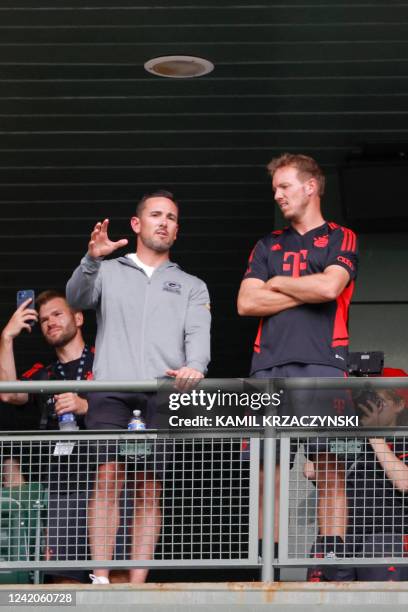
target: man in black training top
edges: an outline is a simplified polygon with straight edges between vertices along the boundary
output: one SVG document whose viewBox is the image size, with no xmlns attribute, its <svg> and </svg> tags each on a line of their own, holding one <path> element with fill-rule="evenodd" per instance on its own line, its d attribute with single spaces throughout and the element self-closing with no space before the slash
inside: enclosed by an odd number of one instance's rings
<svg viewBox="0 0 408 612">
<path fill-rule="evenodd" d="M 48 448 L 44 446 L 41 455 L 12 453 L 6 463 L 10 487 L 23 485 L 27 479 L 39 479 L 49 488 L 49 497 L 47 523 L 47 559 L 60 561 L 85 558 L 87 546 L 86 519 L 88 480 L 91 475 L 84 472 L 84 466 L 90 466 L 86 451 L 79 452 L 77 443 L 70 454 L 58 454 L 53 444 L 52 455 L 48 455 Z M 14 341 L 25 330 L 31 332 L 30 321 L 38 320 L 45 340 L 55 350 L 56 360 L 46 366 L 37 362 L 21 378 L 28 381 L 53 380 L 82 380 L 91 378 L 94 354 L 92 347 L 86 345 L 82 334 L 83 314 L 69 307 L 62 292 L 47 290 L 38 295 L 35 307 L 28 299 L 16 310 L 2 331 L 0 338 L 0 381 L 17 380 L 14 352 Z M 75 393 L 67 392 L 54 395 L 15 393 L 0 393 L 1 400 L 24 408 L 28 420 L 40 429 L 55 430 L 59 428 L 58 417 L 67 413 L 73 413 L 80 428 L 84 426 L 83 421 L 88 409 L 88 400 Z M 56 572 L 83 581 L 87 580 L 87 572 L 60 570 Z"/>
<path fill-rule="evenodd" d="M 251 376 L 258 378 L 313 377 L 346 377 L 348 341 L 348 309 L 353 292 L 357 268 L 357 240 L 353 231 L 323 219 L 320 202 L 325 182 L 323 172 L 313 158 L 302 155 L 285 154 L 272 160 L 268 166 L 275 200 L 289 226 L 271 233 L 258 241 L 250 256 L 247 270 L 241 285 L 238 298 L 238 311 L 241 316 L 261 316 L 252 359 Z M 318 513 L 320 536 L 316 551 L 318 555 L 341 556 L 347 524 L 347 503 L 344 468 L 330 451 L 323 438 L 308 442 L 306 454 L 314 459 L 319 497 Z M 353 414 L 346 392 L 314 391 L 300 391 L 287 392 L 280 408 L 282 414 L 303 415 L 328 415 Z"/>
</svg>

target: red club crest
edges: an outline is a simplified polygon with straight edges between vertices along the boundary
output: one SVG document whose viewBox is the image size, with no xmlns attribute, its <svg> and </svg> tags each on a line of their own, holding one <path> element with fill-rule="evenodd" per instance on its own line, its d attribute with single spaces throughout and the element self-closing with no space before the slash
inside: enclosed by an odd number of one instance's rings
<svg viewBox="0 0 408 612">
<path fill-rule="evenodd" d="M 324 235 L 324 236 L 315 237 L 314 240 L 314 246 L 320 248 L 324 248 L 328 246 L 328 235 Z"/>
</svg>

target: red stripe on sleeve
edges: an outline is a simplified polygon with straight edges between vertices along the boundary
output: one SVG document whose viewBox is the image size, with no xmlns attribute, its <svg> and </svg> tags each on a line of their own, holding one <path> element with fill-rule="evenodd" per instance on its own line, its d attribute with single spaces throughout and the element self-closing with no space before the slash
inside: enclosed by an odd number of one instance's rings
<svg viewBox="0 0 408 612">
<path fill-rule="evenodd" d="M 332 347 L 341 346 L 348 346 L 349 341 L 348 326 L 348 312 L 350 303 L 354 288 L 354 281 L 352 281 L 343 291 L 337 299 L 337 305 L 334 323 L 332 341 Z"/>
<path fill-rule="evenodd" d="M 42 363 L 38 362 L 34 364 L 31 369 L 27 371 L 22 374 L 22 378 L 26 378 L 29 379 L 40 370 L 44 368 L 44 366 Z"/>
<path fill-rule="evenodd" d="M 257 334 L 254 345 L 254 352 L 259 353 L 261 352 L 261 339 L 263 323 L 263 318 L 261 318 L 259 324 Z"/>
<path fill-rule="evenodd" d="M 356 241 L 357 243 L 356 235 L 353 231 L 347 228 L 341 227 L 344 236 L 343 237 L 343 241 L 341 247 L 341 251 L 345 251 L 354 252 L 356 251 Z"/>
<path fill-rule="evenodd" d="M 255 245 L 251 251 L 250 255 L 249 256 L 248 263 L 249 265 L 252 261 L 254 257 L 255 250 L 257 245 Z"/>
<path fill-rule="evenodd" d="M 345 228 L 341 228 L 343 232 L 343 241 L 341 247 L 341 251 L 345 251 L 346 249 L 348 238 L 347 232 Z"/>
<path fill-rule="evenodd" d="M 348 239 L 347 250 L 350 251 L 352 250 L 353 238 L 353 232 L 352 234 L 351 230 L 347 230 L 348 234 Z"/>
<path fill-rule="evenodd" d="M 348 230 L 349 236 L 348 250 L 351 251 L 353 250 L 354 236 L 352 231 L 350 230 Z"/>
<path fill-rule="evenodd" d="M 352 251 L 354 252 L 356 251 L 357 243 L 357 238 L 355 233 L 353 231 L 353 246 Z"/>
</svg>

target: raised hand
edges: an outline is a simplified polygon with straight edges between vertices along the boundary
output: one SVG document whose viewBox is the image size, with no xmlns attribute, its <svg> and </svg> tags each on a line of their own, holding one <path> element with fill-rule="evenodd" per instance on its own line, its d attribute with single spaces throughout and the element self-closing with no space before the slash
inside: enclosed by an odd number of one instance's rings
<svg viewBox="0 0 408 612">
<path fill-rule="evenodd" d="M 122 239 L 115 242 L 109 239 L 108 234 L 109 219 L 106 219 L 102 222 L 97 222 L 91 234 L 91 238 L 88 245 L 88 254 L 92 257 L 103 257 L 108 255 L 120 248 L 128 244 L 128 239 Z"/>
<path fill-rule="evenodd" d="M 383 403 L 377 406 L 372 400 L 367 400 L 366 404 L 358 404 L 362 415 L 359 420 L 363 426 L 368 427 L 376 426 L 381 427 L 393 426 L 396 414 L 392 410 L 386 409 L 386 405 Z"/>
<path fill-rule="evenodd" d="M 30 323 L 32 321 L 38 321 L 38 316 L 37 311 L 32 308 L 27 308 L 27 307 L 33 299 L 27 298 L 17 309 L 12 316 L 3 330 L 1 335 L 4 340 L 11 340 L 11 341 L 19 335 L 24 328 L 31 333 L 32 329 Z"/>
</svg>

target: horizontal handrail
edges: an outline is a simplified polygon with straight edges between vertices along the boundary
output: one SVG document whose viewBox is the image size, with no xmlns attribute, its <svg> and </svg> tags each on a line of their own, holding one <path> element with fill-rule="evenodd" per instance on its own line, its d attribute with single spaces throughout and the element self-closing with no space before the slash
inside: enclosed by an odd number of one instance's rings
<svg viewBox="0 0 408 612">
<path fill-rule="evenodd" d="M 408 377 L 365 377 L 331 378 L 322 377 L 308 378 L 289 378 L 261 379 L 240 378 L 232 379 L 216 379 L 208 378 L 200 381 L 198 389 L 231 388 L 242 389 L 244 385 L 250 385 L 252 390 L 265 389 L 265 385 L 270 381 L 276 388 L 289 389 L 361 389 L 366 387 L 375 388 L 408 388 Z M 20 392 L 45 393 L 51 393 L 64 391 L 93 392 L 99 392 L 115 390 L 121 392 L 157 392 L 163 384 L 171 384 L 171 379 L 148 379 L 137 381 L 48 381 L 6 381 L 0 382 L 0 393 Z"/>
</svg>

